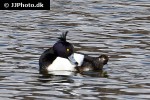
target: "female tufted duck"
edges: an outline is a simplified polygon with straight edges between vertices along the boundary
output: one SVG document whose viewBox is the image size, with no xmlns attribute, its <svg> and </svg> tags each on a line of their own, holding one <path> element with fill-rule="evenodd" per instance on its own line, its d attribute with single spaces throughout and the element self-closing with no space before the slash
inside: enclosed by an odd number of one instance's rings
<svg viewBox="0 0 150 100">
<path fill-rule="evenodd" d="M 76 68 L 77 72 L 82 73 L 83 72 L 92 70 L 93 71 L 102 71 L 103 69 L 103 65 L 104 67 L 105 63 L 106 65 L 109 59 L 107 55 L 101 54 L 103 55 L 101 55 L 98 57 L 91 57 L 87 55 L 84 56 L 84 58 L 83 62 L 81 66 L 77 66 Z"/>
</svg>

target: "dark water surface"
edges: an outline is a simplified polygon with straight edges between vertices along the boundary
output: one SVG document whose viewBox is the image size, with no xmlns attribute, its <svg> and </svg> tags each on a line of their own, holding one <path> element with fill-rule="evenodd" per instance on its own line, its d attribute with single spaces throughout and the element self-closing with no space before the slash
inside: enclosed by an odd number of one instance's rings
<svg viewBox="0 0 150 100">
<path fill-rule="evenodd" d="M 68 100 L 70 99 L 77 100 L 81 99 L 84 100 L 149 100 L 150 98 L 150 0 L 53 0 L 51 3 L 51 11 L 0 11 L 0 82 L 0 99 L 3 100 L 62 100 Z M 43 77 L 38 72 L 38 60 L 41 53 L 46 49 L 54 44 L 60 33 L 67 30 L 71 31 L 68 35 L 68 40 L 73 43 L 77 51 L 93 56 L 97 56 L 102 53 L 110 55 L 110 60 L 104 69 L 108 73 L 109 77 L 108 78 L 91 75 L 79 76 L 73 76 L 67 77 L 63 76 Z"/>
</svg>

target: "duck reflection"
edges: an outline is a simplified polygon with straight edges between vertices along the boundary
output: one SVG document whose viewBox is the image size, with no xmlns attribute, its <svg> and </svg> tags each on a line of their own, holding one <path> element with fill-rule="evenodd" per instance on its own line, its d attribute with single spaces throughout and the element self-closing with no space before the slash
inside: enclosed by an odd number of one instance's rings
<svg viewBox="0 0 150 100">
<path fill-rule="evenodd" d="M 55 71 L 51 72 L 51 75 L 50 73 L 46 74 L 41 74 L 43 75 L 39 76 L 39 81 L 43 82 L 46 83 L 44 82 L 48 82 L 52 81 L 50 82 L 65 83 L 74 83 L 74 77 L 79 78 L 94 77 L 107 78 L 109 77 L 108 72 L 103 70 L 98 70 L 100 71 L 86 71 L 81 73 L 77 72 L 71 72 L 67 71 L 69 72 L 65 71 L 66 72 L 59 71 Z"/>
</svg>

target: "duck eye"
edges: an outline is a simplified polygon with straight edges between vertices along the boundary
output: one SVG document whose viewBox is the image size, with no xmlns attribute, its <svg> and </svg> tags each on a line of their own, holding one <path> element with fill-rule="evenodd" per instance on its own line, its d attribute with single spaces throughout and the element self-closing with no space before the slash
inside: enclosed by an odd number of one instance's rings
<svg viewBox="0 0 150 100">
<path fill-rule="evenodd" d="M 67 49 L 66 48 L 67 52 L 68 52 L 71 50 Z"/>
</svg>

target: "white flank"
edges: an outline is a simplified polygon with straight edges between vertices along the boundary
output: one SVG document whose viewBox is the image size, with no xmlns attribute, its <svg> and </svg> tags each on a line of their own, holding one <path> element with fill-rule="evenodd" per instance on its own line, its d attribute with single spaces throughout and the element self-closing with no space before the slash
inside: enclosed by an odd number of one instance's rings
<svg viewBox="0 0 150 100">
<path fill-rule="evenodd" d="M 75 66 L 76 65 L 71 64 L 69 60 L 65 58 L 59 57 L 57 57 L 49 67 L 48 65 L 48 71 L 57 71 L 55 70 L 64 71 L 62 70 L 68 71 L 66 70 L 70 71 L 73 71 Z"/>
<path fill-rule="evenodd" d="M 76 53 L 74 53 L 74 57 L 77 62 L 78 62 L 78 66 L 81 66 L 83 62 L 84 58 L 84 55 Z"/>
<path fill-rule="evenodd" d="M 49 74 L 56 75 L 63 75 L 67 76 L 74 75 L 74 72 L 72 71 L 62 71 L 56 70 L 58 71 L 54 70 L 56 71 L 49 71 Z"/>
<path fill-rule="evenodd" d="M 57 57 L 53 62 L 51 65 L 49 65 L 47 69 L 49 70 L 47 71 L 75 71 L 75 69 L 76 65 L 72 64 L 68 59 L 60 57 Z M 84 56 L 85 55 L 74 53 L 74 59 L 78 62 L 78 66 L 81 66 L 83 62 Z"/>
</svg>

